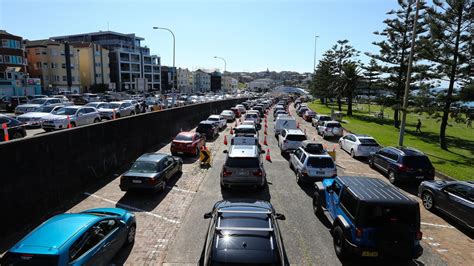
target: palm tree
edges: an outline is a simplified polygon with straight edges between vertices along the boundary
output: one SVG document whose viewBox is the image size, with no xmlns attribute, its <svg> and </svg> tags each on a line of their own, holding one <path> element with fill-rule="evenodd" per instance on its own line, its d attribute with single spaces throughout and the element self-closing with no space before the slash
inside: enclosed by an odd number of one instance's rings
<svg viewBox="0 0 474 266">
<path fill-rule="evenodd" d="M 348 98 L 348 104 L 347 115 L 350 116 L 352 115 L 352 103 L 355 90 L 360 80 L 361 76 L 359 66 L 354 62 L 348 62 L 342 66 L 342 75 L 340 79 L 343 94 Z"/>
</svg>

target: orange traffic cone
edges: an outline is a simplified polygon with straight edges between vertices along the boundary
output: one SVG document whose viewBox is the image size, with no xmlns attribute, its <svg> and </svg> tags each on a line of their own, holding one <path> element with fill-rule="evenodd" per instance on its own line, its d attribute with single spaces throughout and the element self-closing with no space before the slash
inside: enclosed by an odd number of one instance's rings
<svg viewBox="0 0 474 266">
<path fill-rule="evenodd" d="M 297 128 L 300 128 L 300 125 L 298 121 L 297 126 Z"/>
<path fill-rule="evenodd" d="M 268 145 L 266 136 L 264 136 L 264 145 Z"/>
<path fill-rule="evenodd" d="M 227 139 L 225 134 L 224 136 L 224 145 L 227 145 L 228 144 Z"/>
<path fill-rule="evenodd" d="M 9 139 L 8 128 L 6 123 L 2 123 L 2 127 L 4 132 L 4 141 L 9 141 Z"/>
<path fill-rule="evenodd" d="M 234 128 L 230 127 L 230 134 L 234 134 L 233 129 Z"/>
<path fill-rule="evenodd" d="M 271 161 L 270 152 L 269 148 L 268 150 L 267 148 L 266 159 L 267 161 Z"/>
<path fill-rule="evenodd" d="M 336 145 L 334 143 L 333 147 L 333 151 L 334 153 L 336 149 Z"/>
<path fill-rule="evenodd" d="M 267 135 L 267 129 L 265 127 L 264 134 Z"/>
<path fill-rule="evenodd" d="M 265 128 L 269 127 L 268 126 L 266 122 L 265 124 Z"/>
<path fill-rule="evenodd" d="M 68 129 L 72 127 L 70 121 L 70 117 L 68 114 L 67 119 L 67 127 Z"/>
</svg>

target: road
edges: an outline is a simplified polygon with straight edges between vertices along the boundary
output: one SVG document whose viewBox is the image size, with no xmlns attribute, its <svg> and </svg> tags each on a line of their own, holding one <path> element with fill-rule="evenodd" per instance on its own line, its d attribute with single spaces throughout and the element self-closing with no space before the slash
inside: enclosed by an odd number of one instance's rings
<svg viewBox="0 0 474 266">
<path fill-rule="evenodd" d="M 222 191 L 219 185 L 219 174 L 225 158 L 223 151 L 228 148 L 223 143 L 224 134 L 230 142 L 230 127 L 235 123 L 229 123 L 227 127 L 216 140 L 206 143 L 213 155 L 212 168 L 202 170 L 195 158 L 184 158 L 183 174 L 174 178 L 164 193 L 151 194 L 135 193 L 125 193 L 119 190 L 119 177 L 110 182 L 84 192 L 83 196 L 67 212 L 76 212 L 95 207 L 121 207 L 135 212 L 137 219 L 137 233 L 134 245 L 121 250 L 111 263 L 119 265 L 123 264 L 132 265 L 196 265 L 200 257 L 209 220 L 203 219 L 203 214 L 210 211 L 215 202 L 222 199 L 237 198 L 249 198 L 269 200 L 278 212 L 286 215 L 286 221 L 279 221 L 289 261 L 292 265 L 341 265 L 334 252 L 329 228 L 313 214 L 311 196 L 314 189 L 310 186 L 299 187 L 296 182 L 295 175 L 288 166 L 288 161 L 280 154 L 276 140 L 273 136 L 273 118 L 269 114 L 268 125 L 267 146 L 262 147 L 270 150 L 271 162 L 265 161 L 264 166 L 267 172 L 268 186 L 265 190 L 260 192 L 249 189 Z M 453 223 L 421 208 L 424 254 L 411 265 L 469 265 L 474 259 L 474 241 L 456 227 Z M 355 160 L 336 146 L 338 175 L 362 175 L 375 177 L 387 180 L 381 174 L 373 170 L 362 160 Z M 309 139 L 314 139 L 322 142 L 332 149 L 336 141 L 323 141 L 309 124 L 298 118 L 301 128 L 305 129 Z M 169 153 L 170 143 L 163 143 L 158 152 Z M 264 137 L 263 128 L 260 132 L 261 144 Z M 375 264 L 371 261 L 363 261 L 359 264 Z M 121 169 L 116 172 L 117 176 L 126 169 Z M 415 198 L 406 188 L 408 194 Z"/>
</svg>

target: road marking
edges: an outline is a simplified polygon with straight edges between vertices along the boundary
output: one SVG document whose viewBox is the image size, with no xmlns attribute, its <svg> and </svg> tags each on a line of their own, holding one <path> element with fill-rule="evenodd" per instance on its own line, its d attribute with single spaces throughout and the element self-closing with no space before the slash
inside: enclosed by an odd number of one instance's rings
<svg viewBox="0 0 474 266">
<path fill-rule="evenodd" d="M 435 243 L 429 242 L 429 245 L 434 246 L 440 246 L 440 244 L 439 243 Z"/>
<path fill-rule="evenodd" d="M 167 218 L 163 216 L 138 208 L 128 205 L 116 202 L 87 192 L 83 193 L 88 196 L 90 196 L 115 205 L 123 208 L 132 210 L 138 212 L 139 212 L 158 218 L 166 221 L 172 223 L 177 224 L 181 223 L 179 221 Z"/>
<path fill-rule="evenodd" d="M 449 250 L 445 249 L 437 249 L 438 252 L 446 252 Z"/>
<path fill-rule="evenodd" d="M 189 193 L 193 194 L 197 192 L 193 191 L 182 189 L 175 187 L 167 186 L 168 189 L 175 190 L 180 192 Z"/>
<path fill-rule="evenodd" d="M 454 229 L 455 227 L 449 225 L 435 224 L 423 222 L 421 222 L 421 225 L 426 225 L 435 227 L 446 228 Z"/>
</svg>

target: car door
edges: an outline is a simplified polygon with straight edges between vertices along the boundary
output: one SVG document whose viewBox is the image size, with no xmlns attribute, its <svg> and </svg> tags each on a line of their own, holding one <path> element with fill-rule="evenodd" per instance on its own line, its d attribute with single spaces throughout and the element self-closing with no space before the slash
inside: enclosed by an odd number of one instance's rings
<svg viewBox="0 0 474 266">
<path fill-rule="evenodd" d="M 301 157 L 298 159 L 296 163 L 297 163 L 298 170 L 301 172 L 304 166 L 305 161 L 307 157 L 308 156 L 304 153 L 302 153 Z"/>
<path fill-rule="evenodd" d="M 341 183 L 340 185 L 337 181 L 338 180 L 334 180 L 329 192 L 331 196 L 329 198 L 327 201 L 327 204 L 329 204 L 328 208 L 330 211 L 332 215 L 330 216 L 335 217 L 338 215 L 336 209 L 339 204 L 339 196 L 342 189 Z"/>
<path fill-rule="evenodd" d="M 113 258 L 123 245 L 127 234 L 127 229 L 125 223 L 124 223 L 117 219 L 108 219 L 101 222 L 101 226 L 103 230 L 104 238 L 103 253 L 105 257 L 105 261 L 108 262 Z"/>
<path fill-rule="evenodd" d="M 76 114 L 76 126 L 79 126 L 87 124 L 87 117 L 85 108 L 82 108 L 78 110 Z"/>
<path fill-rule="evenodd" d="M 81 235 L 70 247 L 68 253 L 69 265 L 103 265 L 108 263 L 103 247 L 105 243 L 104 239 L 105 235 L 100 233 L 100 228 L 98 227 L 98 223 L 96 223 Z"/>
<path fill-rule="evenodd" d="M 216 222 L 217 221 L 216 217 L 217 213 L 213 211 L 213 213 L 209 226 L 207 233 L 205 245 L 204 250 L 204 258 L 203 265 L 209 265 L 210 263 L 210 257 L 212 252 L 213 242 L 215 232 Z"/>
<path fill-rule="evenodd" d="M 290 155 L 290 161 L 295 170 L 298 169 L 296 168 L 298 164 L 297 163 L 301 157 L 302 151 L 299 147 L 298 149 L 297 149 L 291 154 Z"/>
<path fill-rule="evenodd" d="M 282 130 L 280 135 L 279 136 L 279 141 L 280 147 L 282 150 L 283 148 L 284 150 L 283 145 L 286 135 L 286 130 Z"/>
<path fill-rule="evenodd" d="M 472 202 L 472 197 L 470 201 L 468 196 L 472 194 L 471 189 L 468 185 L 462 184 L 453 184 L 455 185 L 450 185 L 446 187 L 441 192 L 446 193 L 447 198 L 443 207 L 444 210 L 464 223 L 468 223 L 469 217 L 474 215 L 474 202 Z"/>
</svg>

